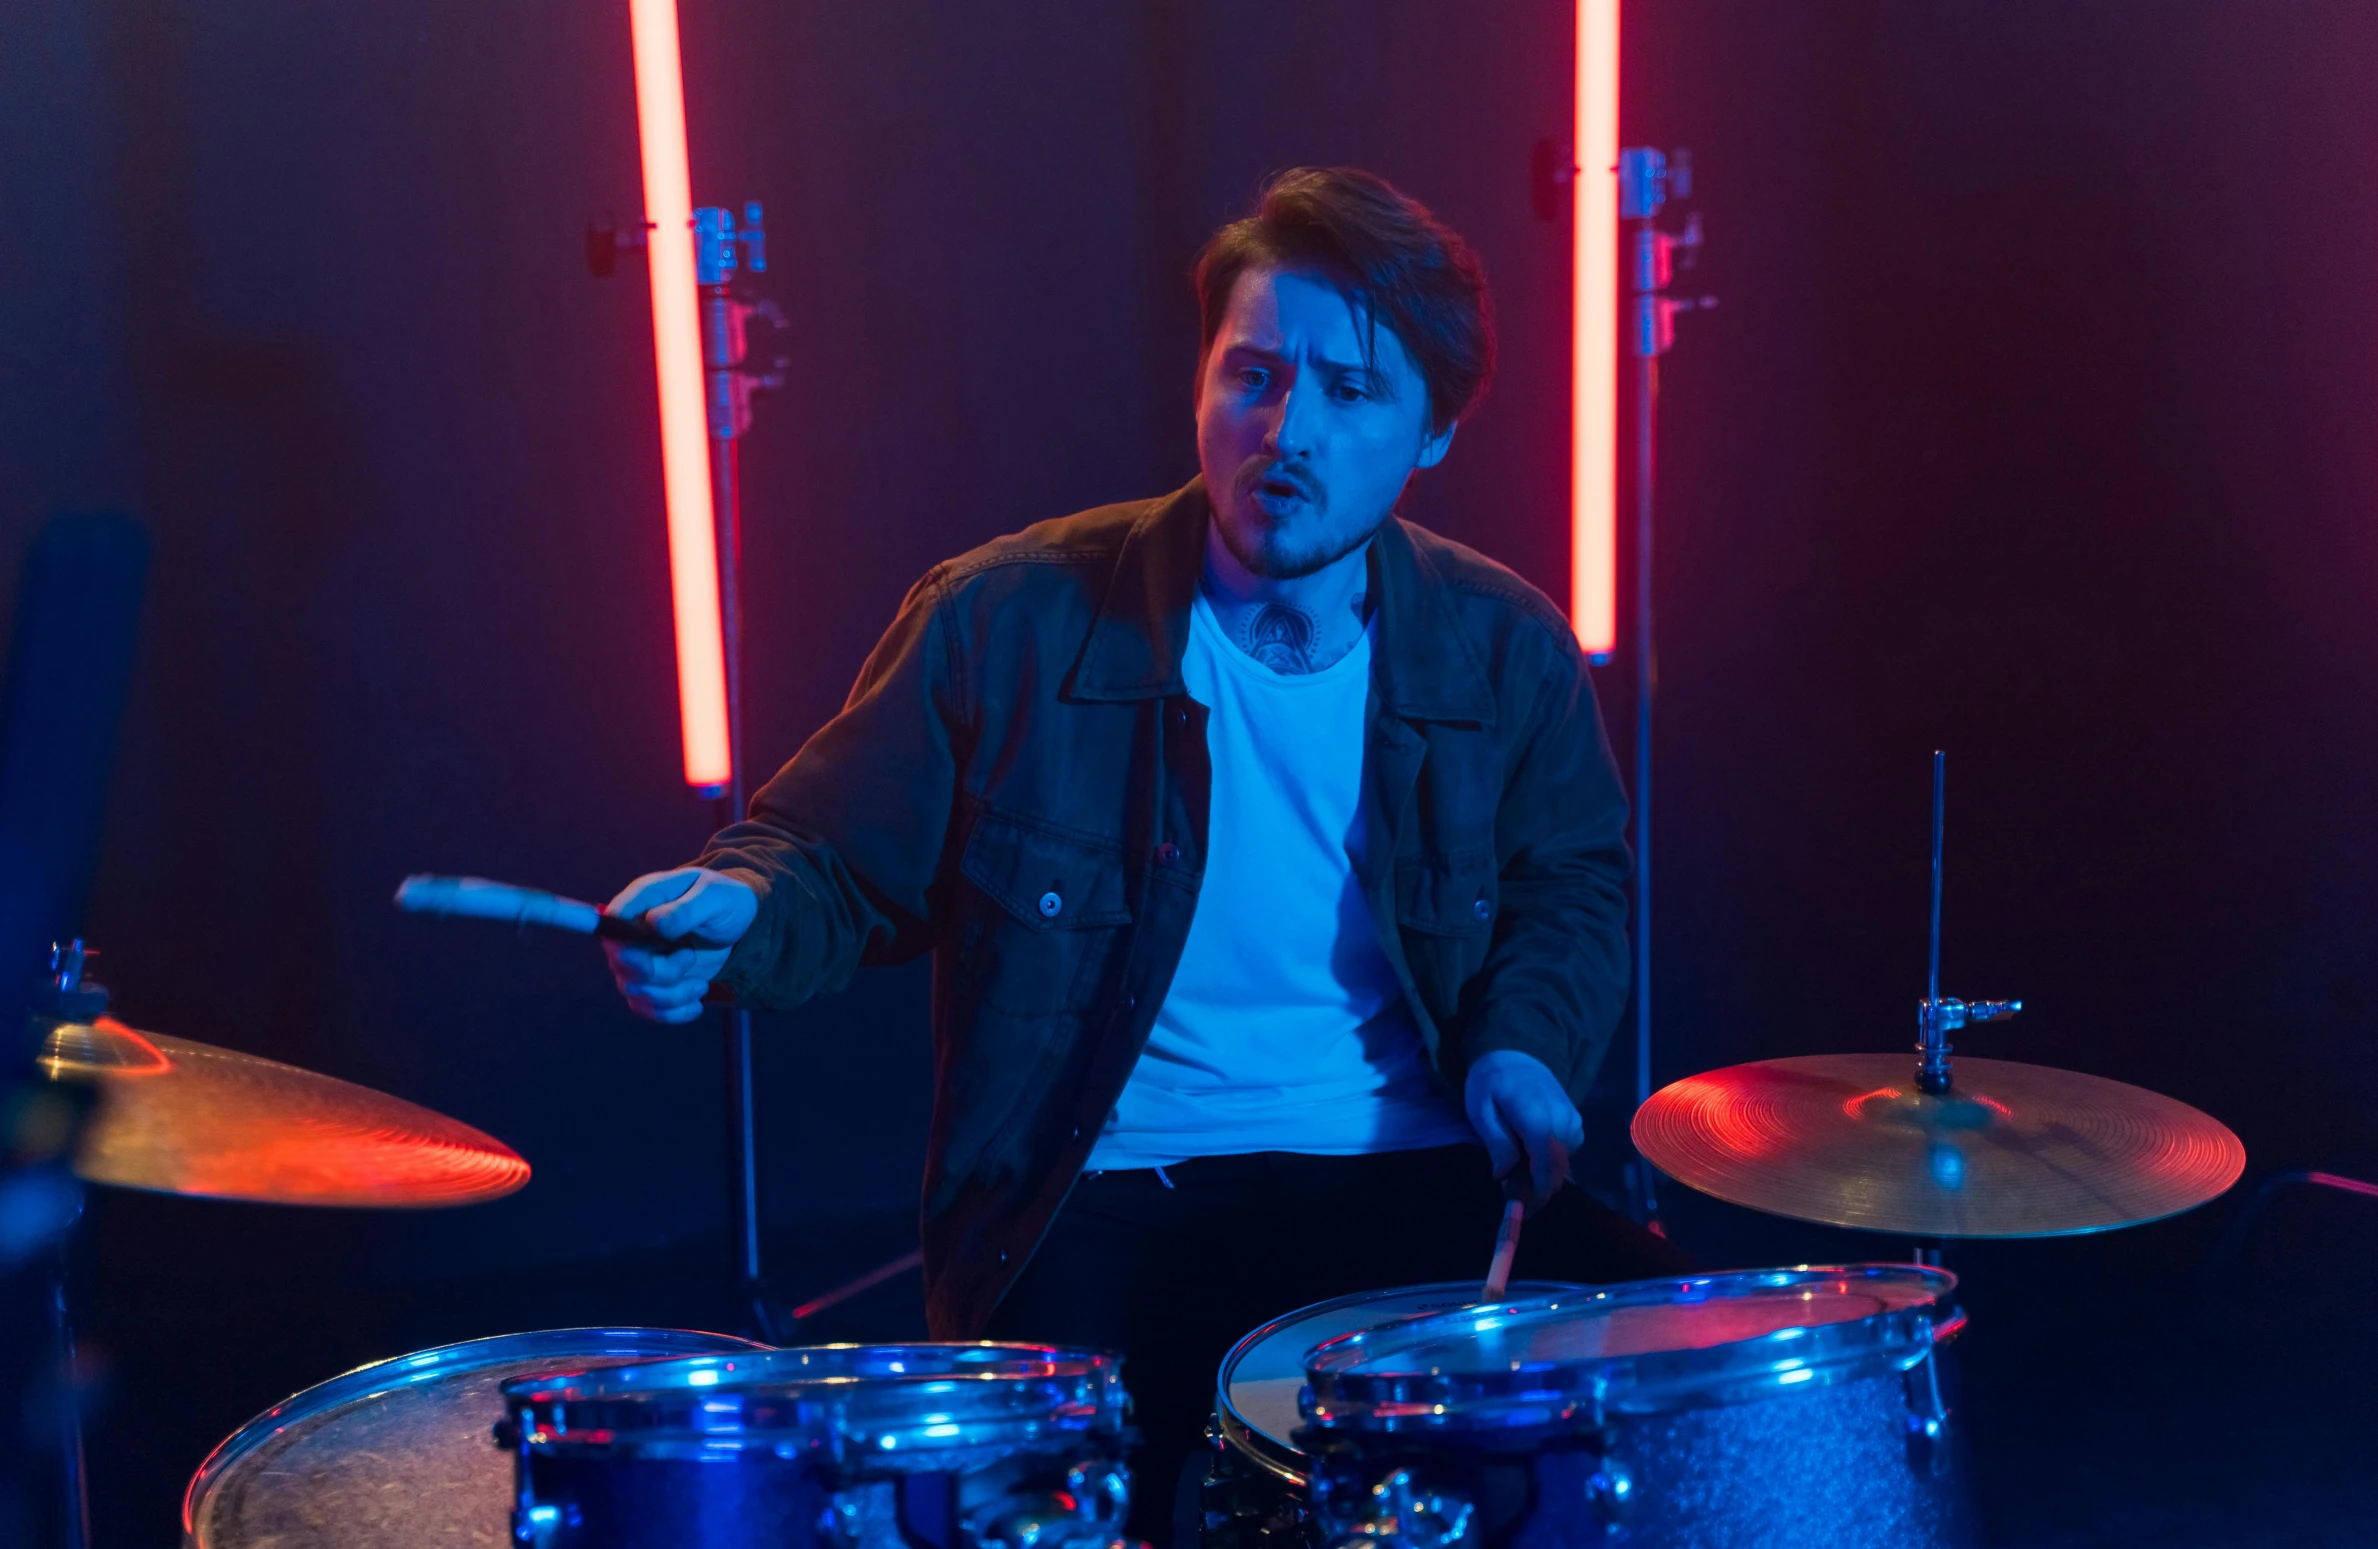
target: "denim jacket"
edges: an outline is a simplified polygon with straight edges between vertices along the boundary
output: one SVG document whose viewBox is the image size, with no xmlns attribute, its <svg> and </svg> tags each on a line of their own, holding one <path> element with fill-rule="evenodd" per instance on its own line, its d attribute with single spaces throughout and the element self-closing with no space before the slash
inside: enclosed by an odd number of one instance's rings
<svg viewBox="0 0 2378 1549">
<path fill-rule="evenodd" d="M 940 565 L 915 585 L 836 718 L 818 731 L 699 858 L 756 889 L 760 912 L 718 980 L 743 1005 L 781 1009 L 844 985 L 859 967 L 933 953 L 935 1093 L 920 1214 L 929 1319 L 936 1338 L 976 1338 L 1064 1201 L 1141 1051 L 1187 940 L 1209 843 L 1206 709 L 1186 694 L 1180 670 L 1210 517 L 1202 482 L 1169 495 L 1043 522 Z M 1583 658 L 1559 610 L 1505 567 L 1398 518 L 1370 544 L 1370 593 L 1376 624 L 1364 770 L 1368 839 L 1359 881 L 1436 1073 L 1455 1095 L 1471 1060 L 1494 1048 L 1533 1054 L 1582 1095 L 1606 1047 L 1627 987 L 1625 803 Z"/>
</svg>

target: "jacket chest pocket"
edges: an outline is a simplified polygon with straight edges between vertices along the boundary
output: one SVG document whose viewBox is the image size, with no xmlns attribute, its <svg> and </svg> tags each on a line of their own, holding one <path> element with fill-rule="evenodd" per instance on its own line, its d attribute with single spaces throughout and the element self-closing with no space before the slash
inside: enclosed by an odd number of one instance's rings
<svg viewBox="0 0 2378 1549">
<path fill-rule="evenodd" d="M 958 867 L 965 884 L 956 969 L 959 994 L 1013 1016 L 1040 1017 L 1084 1010 L 1098 999 L 1116 945 L 1130 923 L 1121 846 L 986 807 L 969 835 Z"/>
<path fill-rule="evenodd" d="M 1462 985 L 1483 966 L 1499 904 L 1497 889 L 1498 872 L 1492 847 L 1484 844 L 1400 860 L 1396 869 L 1396 902 L 1399 933 L 1415 985 L 1432 1016 L 1442 1025 L 1457 1013 Z"/>
</svg>

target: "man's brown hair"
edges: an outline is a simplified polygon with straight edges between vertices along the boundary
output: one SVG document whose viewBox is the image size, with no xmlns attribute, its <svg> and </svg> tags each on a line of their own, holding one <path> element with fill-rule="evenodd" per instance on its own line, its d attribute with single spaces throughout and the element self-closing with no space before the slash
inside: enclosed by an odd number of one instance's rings
<svg viewBox="0 0 2378 1549">
<path fill-rule="evenodd" d="M 1414 359 L 1428 388 L 1431 433 L 1441 433 L 1473 410 L 1493 371 L 1496 340 L 1484 267 L 1467 243 L 1423 206 L 1375 175 L 1355 168 L 1297 168 L 1280 173 L 1266 184 L 1253 213 L 1216 230 L 1197 257 L 1193 280 L 1201 312 L 1200 369 L 1212 348 L 1237 277 L 1251 267 L 1317 267 L 1341 288 L 1366 330 L 1365 355 L 1371 355 L 1371 331 L 1384 322 Z"/>
</svg>

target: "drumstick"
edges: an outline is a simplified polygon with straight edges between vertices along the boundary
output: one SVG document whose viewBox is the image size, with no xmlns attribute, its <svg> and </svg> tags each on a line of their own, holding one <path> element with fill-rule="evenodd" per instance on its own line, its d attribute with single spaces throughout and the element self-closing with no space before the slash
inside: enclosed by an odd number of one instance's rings
<svg viewBox="0 0 2378 1549">
<path fill-rule="evenodd" d="M 665 952 L 688 949 L 726 950 L 731 944 L 696 936 L 667 938 L 643 919 L 611 915 L 592 904 L 533 889 L 495 882 L 483 878 L 416 874 L 401 881 L 394 903 L 406 912 L 493 920 L 552 928 Z"/>
<path fill-rule="evenodd" d="M 1491 1302 L 1500 1300 L 1506 1292 L 1518 1244 L 1525 1207 L 1523 1199 L 1513 1198 L 1507 1202 L 1501 1221 L 1488 1276 L 1483 1287 L 1483 1300 Z"/>
</svg>

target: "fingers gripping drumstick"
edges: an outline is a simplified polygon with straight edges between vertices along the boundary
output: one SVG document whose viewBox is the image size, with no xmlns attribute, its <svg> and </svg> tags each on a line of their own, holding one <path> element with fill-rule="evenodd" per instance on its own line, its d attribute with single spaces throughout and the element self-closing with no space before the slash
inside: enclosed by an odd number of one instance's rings
<svg viewBox="0 0 2378 1549">
<path fill-rule="evenodd" d="M 1513 1198 L 1507 1202 L 1501 1221 L 1488 1276 L 1483 1287 L 1483 1300 L 1490 1302 L 1501 1300 L 1507 1289 L 1518 1244 L 1525 1207 L 1524 1200 Z"/>
</svg>

